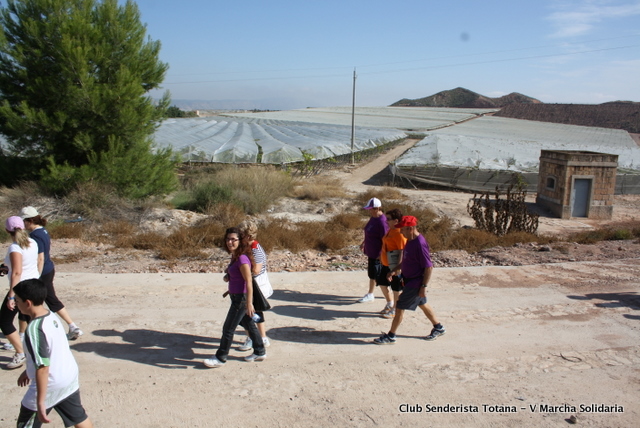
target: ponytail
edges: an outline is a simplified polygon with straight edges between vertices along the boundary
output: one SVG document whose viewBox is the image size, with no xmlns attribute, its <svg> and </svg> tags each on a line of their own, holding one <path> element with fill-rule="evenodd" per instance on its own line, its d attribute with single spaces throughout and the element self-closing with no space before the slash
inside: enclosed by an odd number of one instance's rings
<svg viewBox="0 0 640 428">
<path fill-rule="evenodd" d="M 22 249 L 26 249 L 30 247 L 30 244 L 29 235 L 27 231 L 22 229 L 16 228 L 14 232 L 12 234 L 14 237 L 15 241 Z"/>
</svg>

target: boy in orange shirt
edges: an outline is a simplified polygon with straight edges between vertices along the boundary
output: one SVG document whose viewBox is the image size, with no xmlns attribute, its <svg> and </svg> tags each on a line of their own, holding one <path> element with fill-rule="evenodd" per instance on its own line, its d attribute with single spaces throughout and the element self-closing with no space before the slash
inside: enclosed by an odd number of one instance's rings
<svg viewBox="0 0 640 428">
<path fill-rule="evenodd" d="M 377 284 L 380 288 L 386 300 L 385 308 L 380 312 L 383 318 L 393 318 L 395 315 L 395 304 L 402 289 L 402 283 L 399 275 L 402 259 L 402 254 L 407 240 L 395 225 L 399 223 L 403 216 L 401 211 L 397 208 L 388 211 L 385 213 L 390 229 L 385 235 L 382 240 L 381 261 L 382 266 L 380 274 L 377 279 Z M 393 298 L 389 291 L 389 285 L 393 292 Z"/>
</svg>

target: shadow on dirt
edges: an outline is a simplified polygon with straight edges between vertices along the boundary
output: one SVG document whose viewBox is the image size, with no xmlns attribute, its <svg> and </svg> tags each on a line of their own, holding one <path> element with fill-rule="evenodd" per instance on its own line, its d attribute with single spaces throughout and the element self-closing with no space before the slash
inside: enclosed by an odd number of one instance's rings
<svg viewBox="0 0 640 428">
<path fill-rule="evenodd" d="M 594 303 L 595 306 L 601 308 L 622 308 L 626 307 L 633 310 L 640 310 L 640 295 L 634 292 L 624 292 L 620 293 L 594 293 L 583 295 L 572 295 L 566 296 L 571 299 L 578 300 L 589 300 L 600 301 Z M 623 314 L 623 317 L 630 319 L 640 319 L 640 315 Z"/>
<path fill-rule="evenodd" d="M 109 359 L 119 359 L 170 369 L 204 368 L 201 362 L 203 358 L 208 358 L 214 353 L 218 346 L 220 340 L 207 337 L 177 333 L 155 331 L 144 329 L 132 329 L 121 332 L 116 330 L 96 330 L 91 333 L 96 336 L 117 338 L 122 341 L 116 343 L 106 342 L 81 342 L 72 344 L 71 348 L 78 352 L 95 353 Z M 194 353 L 194 347 L 207 349 L 202 353 Z"/>
</svg>

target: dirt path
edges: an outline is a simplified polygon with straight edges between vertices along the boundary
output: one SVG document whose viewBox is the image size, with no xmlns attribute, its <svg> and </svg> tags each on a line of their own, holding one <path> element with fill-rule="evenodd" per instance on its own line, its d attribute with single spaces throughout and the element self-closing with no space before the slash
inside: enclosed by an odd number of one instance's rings
<svg viewBox="0 0 640 428">
<path fill-rule="evenodd" d="M 402 144 L 397 146 L 377 157 L 370 162 L 359 166 L 348 173 L 344 173 L 339 176 L 348 187 L 351 190 L 355 192 L 364 192 L 371 186 L 364 183 L 381 172 L 392 162 L 399 157 L 416 144 L 420 140 L 412 139 L 408 139 Z"/>
<path fill-rule="evenodd" d="M 273 342 L 264 363 L 246 363 L 240 359 L 247 354 L 233 349 L 226 367 L 206 370 L 201 362 L 216 350 L 228 302 L 220 296 L 225 287 L 220 274 L 92 274 L 62 273 L 56 279 L 57 288 L 86 334 L 71 346 L 80 365 L 83 402 L 97 427 L 292 427 L 463 426 L 486 427 L 517 426 L 558 427 L 574 414 L 582 427 L 610 427 L 635 426 L 640 415 L 636 405 L 640 368 L 638 280 L 640 267 L 636 259 L 611 263 L 574 263 L 503 268 L 436 269 L 428 296 L 448 332 L 433 343 L 422 340 L 430 329 L 422 313 L 407 313 L 396 345 L 374 345 L 371 341 L 391 324 L 377 315 L 384 301 L 354 305 L 364 286 L 365 272 L 274 273 L 274 309 L 267 314 L 268 333 Z M 0 427 L 13 427 L 23 390 L 15 384 L 19 371 L 1 371 L 0 400 L 3 404 Z M 594 403 L 625 412 L 581 412 L 580 405 Z M 7 362 L 12 354 L 1 351 L 0 362 Z M 426 412 L 428 406 L 440 406 L 440 413 Z M 540 405 L 555 406 L 558 410 L 541 409 Z M 52 426 L 62 426 L 56 414 Z M 234 348 L 243 341 L 239 331 Z"/>
<path fill-rule="evenodd" d="M 55 288 L 86 335 L 70 345 L 80 366 L 82 399 L 96 427 L 341 427 L 413 427 L 417 426 L 460 427 L 563 427 L 573 415 L 581 427 L 624 427 L 637 425 L 640 414 L 636 401 L 640 379 L 640 282 L 640 264 L 636 252 L 619 250 L 627 258 L 505 267 L 435 268 L 428 296 L 448 333 L 432 343 L 423 340 L 430 327 L 420 312 L 407 313 L 395 345 L 374 345 L 371 340 L 389 329 L 390 321 L 378 317 L 384 303 L 379 295 L 374 303 L 354 304 L 366 286 L 366 272 L 275 272 L 270 275 L 276 291 L 271 301 L 275 308 L 267 314 L 267 330 L 272 342 L 265 363 L 245 363 L 236 347 L 244 340 L 239 330 L 228 363 L 220 369 L 205 369 L 201 362 L 216 351 L 229 303 L 221 296 L 225 288 L 221 273 L 142 273 L 102 274 L 98 265 L 91 273 L 78 273 L 69 265 L 59 266 Z M 402 189 L 416 201 L 425 201 L 441 214 L 470 222 L 466 209 L 467 193 Z M 23 390 L 15 384 L 20 371 L 0 370 L 1 428 L 14 426 Z M 407 142 L 369 164 L 343 175 L 352 192 L 371 188 L 364 183 L 410 146 Z M 638 216 L 638 197 L 617 197 L 614 216 Z M 565 230 L 579 223 L 555 219 L 543 219 L 545 227 Z M 0 365 L 9 361 L 13 354 L 0 350 Z M 100 263 L 114 263 L 114 255 L 105 251 Z M 63 426 L 59 417 L 54 414 L 52 426 Z"/>
</svg>

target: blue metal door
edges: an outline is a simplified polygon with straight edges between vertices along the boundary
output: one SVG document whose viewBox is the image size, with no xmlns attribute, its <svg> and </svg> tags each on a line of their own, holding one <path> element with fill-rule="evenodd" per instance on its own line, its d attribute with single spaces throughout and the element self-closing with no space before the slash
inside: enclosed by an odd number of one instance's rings
<svg viewBox="0 0 640 428">
<path fill-rule="evenodd" d="M 589 202 L 590 198 L 592 179 L 574 179 L 571 195 L 571 217 L 587 217 L 588 215 Z"/>
</svg>

